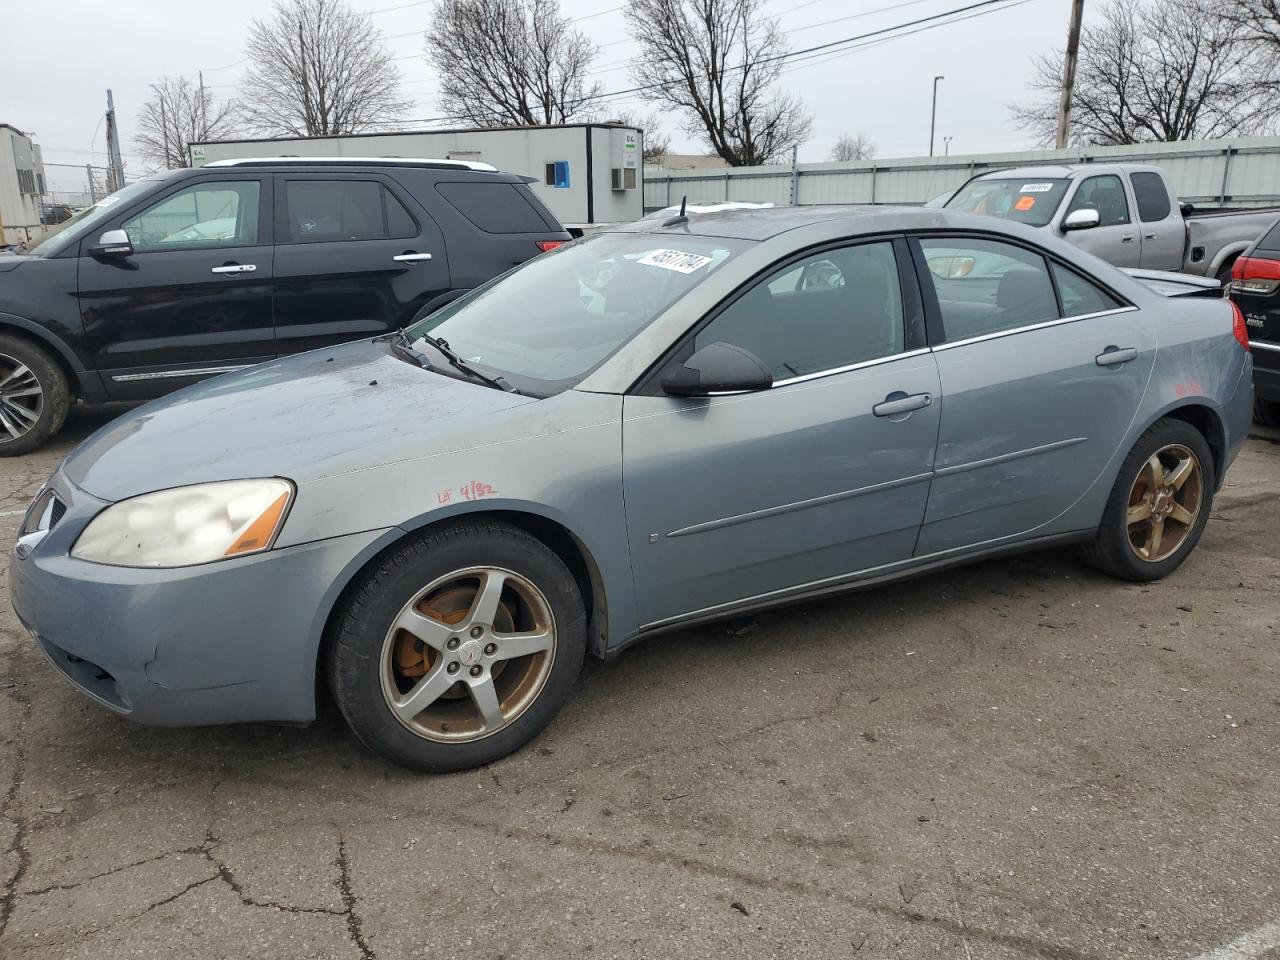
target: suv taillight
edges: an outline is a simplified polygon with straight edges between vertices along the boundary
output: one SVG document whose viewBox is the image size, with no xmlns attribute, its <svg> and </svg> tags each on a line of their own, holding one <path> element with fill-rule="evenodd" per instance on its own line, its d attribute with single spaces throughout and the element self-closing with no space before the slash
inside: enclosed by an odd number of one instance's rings
<svg viewBox="0 0 1280 960">
<path fill-rule="evenodd" d="M 1251 351 L 1247 325 L 1241 308 L 1234 301 L 1228 300 L 1233 311 L 1233 334 L 1235 338 L 1246 351 Z"/>
<path fill-rule="evenodd" d="M 557 248 L 568 242 L 564 240 L 540 240 L 535 242 L 535 244 L 541 252 L 548 252 Z"/>
<path fill-rule="evenodd" d="M 1280 261 L 1266 258 L 1242 256 L 1236 260 L 1232 268 L 1230 287 L 1230 292 L 1263 296 L 1271 295 L 1280 289 Z"/>
</svg>

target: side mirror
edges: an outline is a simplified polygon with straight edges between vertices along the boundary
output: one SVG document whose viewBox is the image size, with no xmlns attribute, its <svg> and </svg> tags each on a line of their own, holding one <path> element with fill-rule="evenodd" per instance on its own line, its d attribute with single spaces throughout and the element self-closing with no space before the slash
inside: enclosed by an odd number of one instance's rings
<svg viewBox="0 0 1280 960">
<path fill-rule="evenodd" d="M 756 356 L 745 349 L 723 342 L 714 342 L 698 350 L 681 365 L 662 380 L 662 388 L 667 394 L 685 397 L 700 397 L 718 393 L 758 391 L 772 387 L 773 375 Z"/>
<path fill-rule="evenodd" d="M 117 257 L 126 257 L 133 254 L 133 248 L 128 234 L 122 229 L 105 231 L 99 238 L 96 245 L 89 249 L 89 253 L 94 256 Z"/>
<path fill-rule="evenodd" d="M 1196 209 L 1193 203 L 1186 201 L 1180 201 L 1179 204 L 1180 214 L 1184 217 L 1191 215 Z"/>
<path fill-rule="evenodd" d="M 1062 224 L 1062 230 L 1069 231 L 1096 228 L 1100 222 L 1100 213 L 1095 209 L 1083 208 L 1071 212 L 1065 218 Z"/>
</svg>

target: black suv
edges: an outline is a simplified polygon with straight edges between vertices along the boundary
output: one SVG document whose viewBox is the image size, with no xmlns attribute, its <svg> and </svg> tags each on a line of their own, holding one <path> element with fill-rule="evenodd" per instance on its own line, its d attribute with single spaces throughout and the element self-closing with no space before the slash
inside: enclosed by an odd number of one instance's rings
<svg viewBox="0 0 1280 960">
<path fill-rule="evenodd" d="M 514 266 L 571 238 L 528 188 L 526 180 L 482 164 L 457 161 L 347 159 L 230 160 L 166 173 L 127 186 L 58 226 L 40 242 L 17 256 L 0 256 L 0 456 L 28 452 L 55 435 L 76 397 L 89 402 L 151 398 L 204 378 L 283 355 L 386 332 L 407 324 Z"/>
<path fill-rule="evenodd" d="M 1280 218 L 1248 249 L 1234 263 L 1228 293 L 1244 314 L 1254 365 L 1255 419 L 1266 426 L 1280 427 Z"/>
</svg>

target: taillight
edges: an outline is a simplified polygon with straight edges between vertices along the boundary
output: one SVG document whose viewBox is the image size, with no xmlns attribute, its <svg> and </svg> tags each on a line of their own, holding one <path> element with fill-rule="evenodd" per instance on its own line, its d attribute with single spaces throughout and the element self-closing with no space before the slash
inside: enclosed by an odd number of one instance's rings
<svg viewBox="0 0 1280 960">
<path fill-rule="evenodd" d="M 1232 268 L 1230 287 L 1230 292 L 1266 296 L 1270 295 L 1280 288 L 1280 261 L 1271 259 L 1242 256 L 1236 260 Z"/>
<path fill-rule="evenodd" d="M 548 252 L 566 244 L 569 241 L 561 240 L 540 240 L 535 242 L 535 244 L 541 252 Z"/>
<path fill-rule="evenodd" d="M 1243 312 L 1237 304 L 1233 301 L 1228 300 L 1233 311 L 1233 334 L 1235 338 L 1246 351 L 1250 351 L 1250 343 L 1248 334 L 1248 330 Z"/>
</svg>

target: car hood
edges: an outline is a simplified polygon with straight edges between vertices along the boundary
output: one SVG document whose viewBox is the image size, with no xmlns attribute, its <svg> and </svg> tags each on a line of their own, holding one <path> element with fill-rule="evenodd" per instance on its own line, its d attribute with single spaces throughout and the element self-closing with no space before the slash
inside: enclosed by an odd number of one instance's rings
<svg viewBox="0 0 1280 960">
<path fill-rule="evenodd" d="M 0 252 L 0 273 L 4 273 L 12 271 L 22 264 L 38 258 L 35 258 L 24 255 L 4 252 Z"/>
<path fill-rule="evenodd" d="M 420 368 L 395 356 L 384 341 L 360 341 L 270 362 L 200 383 L 145 405 L 113 421 L 78 446 L 63 463 L 65 477 L 99 499 L 113 501 L 160 489 L 208 481 L 280 475 L 300 483 L 442 449 L 454 449 L 482 442 L 476 435 L 502 418 L 503 412 L 538 401 Z"/>
</svg>

